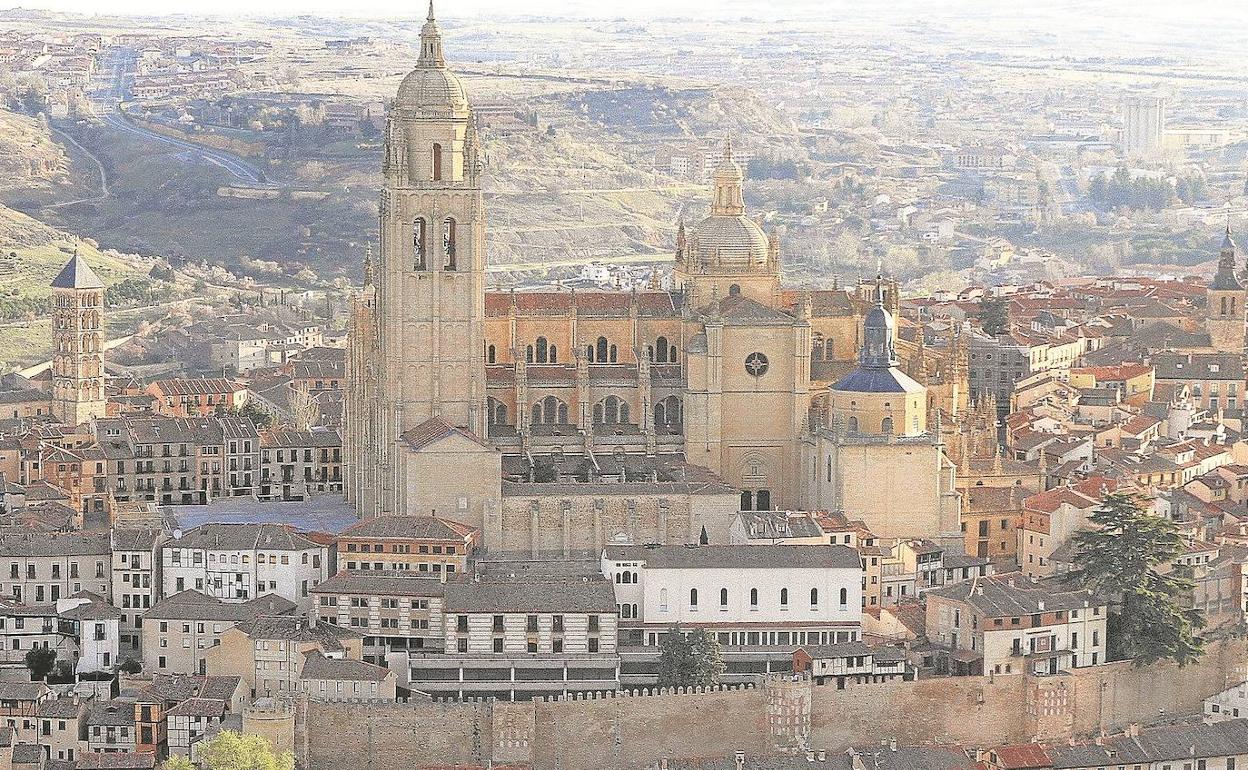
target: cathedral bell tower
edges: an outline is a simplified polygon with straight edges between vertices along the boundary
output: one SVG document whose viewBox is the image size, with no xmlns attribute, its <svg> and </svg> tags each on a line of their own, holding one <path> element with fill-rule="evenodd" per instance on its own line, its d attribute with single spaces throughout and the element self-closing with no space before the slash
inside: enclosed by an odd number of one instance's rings
<svg viewBox="0 0 1248 770">
<path fill-rule="evenodd" d="M 480 185 L 481 167 L 472 112 L 461 82 L 445 65 L 441 35 L 431 4 L 421 32 L 420 53 L 415 69 L 404 78 L 387 118 L 380 211 L 381 251 L 377 285 L 378 332 L 383 369 L 381 397 L 391 440 L 434 416 L 484 437 L 484 371 L 485 215 Z"/>
<path fill-rule="evenodd" d="M 53 308 L 52 415 L 66 425 L 72 427 L 106 416 L 106 403 L 103 347 L 104 341 L 103 313 L 105 287 L 83 258 L 76 253 L 52 282 Z"/>
<path fill-rule="evenodd" d="M 1206 328 L 1210 336 L 1211 346 L 1219 351 L 1239 353 L 1245 351 L 1245 289 L 1236 271 L 1236 248 L 1228 225 L 1221 248 L 1217 272 L 1207 290 Z"/>
</svg>

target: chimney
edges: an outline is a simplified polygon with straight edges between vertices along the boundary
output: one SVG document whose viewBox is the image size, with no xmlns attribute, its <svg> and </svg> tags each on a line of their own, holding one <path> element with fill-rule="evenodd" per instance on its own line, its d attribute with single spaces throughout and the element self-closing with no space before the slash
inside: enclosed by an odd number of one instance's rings
<svg viewBox="0 0 1248 770">
<path fill-rule="evenodd" d="M 661 757 L 659 763 L 659 770 L 668 770 L 668 757 Z"/>
<path fill-rule="evenodd" d="M 1037 603 L 1038 610 L 1042 612 L 1045 610 L 1045 603 L 1043 600 L 1039 600 Z"/>
<path fill-rule="evenodd" d="M 812 750 L 806 750 L 806 759 L 808 763 L 814 763 L 816 756 L 816 752 Z"/>
<path fill-rule="evenodd" d="M 895 737 L 888 740 L 888 745 L 890 752 L 895 752 L 897 749 L 897 741 Z"/>
<path fill-rule="evenodd" d="M 743 770 L 745 759 L 745 752 L 739 750 L 734 753 L 734 764 L 735 770 Z"/>
<path fill-rule="evenodd" d="M 819 762 L 826 762 L 827 758 L 827 754 L 826 750 L 818 750 L 818 755 L 817 757 Z"/>
<path fill-rule="evenodd" d="M 1125 735 L 1133 738 L 1138 737 L 1139 733 L 1139 724 L 1133 722 L 1128 725 L 1125 731 Z"/>
</svg>

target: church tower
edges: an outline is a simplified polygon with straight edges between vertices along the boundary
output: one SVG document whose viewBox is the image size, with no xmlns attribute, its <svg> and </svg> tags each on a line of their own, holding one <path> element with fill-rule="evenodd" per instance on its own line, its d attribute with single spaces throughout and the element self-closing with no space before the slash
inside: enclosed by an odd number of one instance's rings
<svg viewBox="0 0 1248 770">
<path fill-rule="evenodd" d="M 66 425 L 74 427 L 106 415 L 106 401 L 103 364 L 104 333 L 103 328 L 104 285 L 82 257 L 76 253 L 52 282 L 53 304 L 52 412 L 54 417 Z"/>
<path fill-rule="evenodd" d="M 1228 225 L 1221 248 L 1217 272 L 1207 290 L 1206 328 L 1209 333 L 1212 347 L 1220 351 L 1240 353 L 1245 350 L 1245 326 L 1246 320 L 1245 305 L 1246 291 L 1236 271 L 1236 247 Z"/>
<path fill-rule="evenodd" d="M 484 437 L 485 376 L 484 372 L 485 214 L 480 183 L 482 170 L 472 112 L 462 83 L 445 65 L 441 33 L 431 5 L 421 32 L 419 57 L 415 69 L 404 78 L 387 117 L 380 210 L 380 257 L 376 275 L 377 352 L 379 360 L 377 409 L 378 499 L 373 512 L 390 513 L 402 507 L 398 443 L 405 433 L 434 420 Z"/>
</svg>

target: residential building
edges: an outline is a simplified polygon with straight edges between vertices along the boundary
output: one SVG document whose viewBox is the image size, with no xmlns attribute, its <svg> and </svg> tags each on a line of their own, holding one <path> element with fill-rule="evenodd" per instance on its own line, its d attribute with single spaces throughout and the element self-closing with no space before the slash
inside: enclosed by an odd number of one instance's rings
<svg viewBox="0 0 1248 770">
<path fill-rule="evenodd" d="M 1106 635 L 1107 601 L 1084 591 L 1074 590 L 1058 581 L 1041 582 L 1018 573 L 1007 573 L 973 580 L 934 591 L 927 595 L 926 626 L 929 639 L 944 650 L 937 663 L 938 669 L 961 675 L 982 675 L 1019 673 L 1048 674 L 1106 662 L 1107 639 Z"/>
<path fill-rule="evenodd" d="M 27 532 L 0 535 L 0 596 L 10 597 L 16 601 L 34 605 L 53 604 L 59 599 L 85 590 L 103 596 L 111 596 L 111 545 L 108 533 L 51 533 Z"/>
<path fill-rule="evenodd" d="M 206 674 L 206 652 L 220 643 L 222 633 L 240 623 L 248 622 L 262 616 L 290 614 L 296 609 L 294 603 L 271 593 L 245 602 L 228 602 L 190 589 L 164 598 L 144 614 L 141 632 L 144 670 L 161 673 Z"/>
<path fill-rule="evenodd" d="M 330 658 L 317 651 L 312 651 L 306 655 L 299 674 L 301 691 L 311 700 L 322 701 L 348 700 L 357 701 L 395 701 L 397 696 L 396 676 L 393 671 L 385 667 L 347 658 Z"/>
<path fill-rule="evenodd" d="M 155 605 L 161 595 L 160 564 L 160 547 L 165 535 L 160 528 L 114 526 L 110 531 L 112 558 L 112 604 L 121 611 L 120 626 L 120 657 L 141 659 L 142 619 L 145 612 Z"/>
<path fill-rule="evenodd" d="M 166 596 L 192 589 L 226 601 L 242 602 L 267 594 L 276 594 L 292 602 L 302 610 L 310 609 L 312 601 L 309 591 L 328 576 L 328 546 L 287 525 L 271 524 L 206 524 L 182 533 L 177 531 L 161 546 L 161 578 Z"/>
<path fill-rule="evenodd" d="M 387 515 L 364 520 L 344 530 L 337 538 L 337 551 L 340 568 L 350 571 L 402 571 L 438 573 L 464 573 L 469 555 L 479 546 L 480 530 L 452 520 L 429 516 L 393 516 Z"/>
<path fill-rule="evenodd" d="M 207 652 L 207 671 L 214 676 L 239 676 L 246 683 L 253 697 L 293 697 L 300 690 L 300 673 L 307 655 L 313 652 L 360 661 L 362 652 L 362 636 L 355 631 L 305 617 L 279 616 L 263 616 L 239 624 L 222 632 L 220 644 Z"/>
<path fill-rule="evenodd" d="M 818 683 L 834 682 L 840 690 L 850 683 L 863 684 L 899 680 L 910 681 L 917 677 L 917 671 L 908 664 L 905 650 L 898 647 L 883 645 L 871 646 L 859 641 L 827 645 L 814 645 L 802 646 L 793 652 L 793 673 L 807 673 Z"/>
<path fill-rule="evenodd" d="M 391 652 L 436 652 L 445 650 L 444 603 L 444 582 L 431 573 L 406 573 L 401 571 L 339 572 L 311 590 L 317 602 L 313 607 L 314 616 L 319 620 L 349 628 L 363 634 L 362 660 L 383 665 Z"/>
</svg>

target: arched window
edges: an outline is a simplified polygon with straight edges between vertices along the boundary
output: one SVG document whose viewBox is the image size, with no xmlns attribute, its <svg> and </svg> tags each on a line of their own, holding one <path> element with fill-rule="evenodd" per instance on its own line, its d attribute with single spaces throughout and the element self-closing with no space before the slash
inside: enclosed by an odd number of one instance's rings
<svg viewBox="0 0 1248 770">
<path fill-rule="evenodd" d="M 647 355 L 648 360 L 652 362 L 656 361 L 655 351 L 654 346 L 648 345 L 646 349 Z"/>
<path fill-rule="evenodd" d="M 698 605 L 698 592 L 696 588 L 690 589 L 690 604 L 691 608 L 696 608 Z"/>
<path fill-rule="evenodd" d="M 761 489 L 756 492 L 755 503 L 756 509 L 762 511 L 771 510 L 770 499 L 770 492 L 766 489 Z"/>
<path fill-rule="evenodd" d="M 740 502 L 740 510 L 745 511 L 753 510 L 753 496 L 751 491 L 741 491 Z"/>
<path fill-rule="evenodd" d="M 536 361 L 539 363 L 547 363 L 549 348 L 547 339 L 543 336 L 539 336 L 536 341 Z"/>
<path fill-rule="evenodd" d="M 526 363 L 534 363 L 535 361 L 534 349 L 533 345 L 527 345 L 526 348 L 526 352 L 525 357 Z"/>
<path fill-rule="evenodd" d="M 810 603 L 813 608 L 818 605 L 818 588 L 812 588 L 810 592 Z"/>
<path fill-rule="evenodd" d="M 655 347 L 657 358 L 657 362 L 662 363 L 668 363 L 668 342 L 665 336 L 661 336 L 656 340 Z"/>
<path fill-rule="evenodd" d="M 881 432 L 884 434 L 892 434 L 894 429 L 892 416 L 883 418 L 881 425 Z"/>
<path fill-rule="evenodd" d="M 841 588 L 839 592 L 839 602 L 842 606 L 847 604 L 847 588 Z"/>
<path fill-rule="evenodd" d="M 719 602 L 721 607 L 726 607 L 728 604 L 728 592 L 727 588 L 721 588 L 720 591 Z"/>
<path fill-rule="evenodd" d="M 609 362 L 613 363 L 617 362 L 617 350 L 616 345 L 612 344 L 609 349 Z"/>
<path fill-rule="evenodd" d="M 609 396 L 594 406 L 593 413 L 593 419 L 596 424 L 611 424 L 628 423 L 630 414 L 628 404 L 615 396 Z"/>
<path fill-rule="evenodd" d="M 758 607 L 758 590 L 755 588 L 751 588 L 750 593 L 750 603 L 751 607 Z"/>
<path fill-rule="evenodd" d="M 848 430 L 851 432 L 857 432 L 859 428 L 858 421 L 857 417 L 851 416 L 848 420 Z"/>
<path fill-rule="evenodd" d="M 507 405 L 492 396 L 485 400 L 485 415 L 492 426 L 505 426 L 507 423 Z"/>
<path fill-rule="evenodd" d="M 671 395 L 657 402 L 654 407 L 654 425 L 659 426 L 678 426 L 682 423 L 681 402 L 677 396 Z"/>
<path fill-rule="evenodd" d="M 598 337 L 596 344 L 595 357 L 590 360 L 595 360 L 598 362 L 606 362 L 608 359 L 609 345 L 607 339 L 604 337 Z"/>
<path fill-rule="evenodd" d="M 548 357 L 549 363 L 557 363 L 557 346 L 553 345 L 549 345 Z"/>
<path fill-rule="evenodd" d="M 677 349 L 674 344 L 669 346 L 669 363 L 677 363 Z"/>
<path fill-rule="evenodd" d="M 492 364 L 496 363 L 496 346 L 492 344 L 487 346 L 486 355 L 487 363 Z"/>
<path fill-rule="evenodd" d="M 782 588 L 780 592 L 780 606 L 787 606 L 789 599 L 788 588 Z"/>
<path fill-rule="evenodd" d="M 548 396 L 532 406 L 533 424 L 566 424 L 568 417 L 568 408 L 566 404 L 554 396 Z"/>
<path fill-rule="evenodd" d="M 832 459 L 830 455 L 826 459 L 826 481 L 831 483 L 832 479 Z"/>
<path fill-rule="evenodd" d="M 442 179 L 442 146 L 438 143 L 434 143 L 432 149 L 432 180 L 439 181 Z"/>
<path fill-rule="evenodd" d="M 812 361 L 819 361 L 824 359 L 824 340 L 822 334 L 816 333 L 812 335 L 811 352 L 810 356 Z"/>
<path fill-rule="evenodd" d="M 507 425 L 507 406 L 493 397 L 487 397 L 487 420 L 490 425 Z"/>
<path fill-rule="evenodd" d="M 447 217 L 443 223 L 443 237 L 444 269 L 450 271 L 456 270 L 456 223 L 455 219 L 451 217 Z"/>
<path fill-rule="evenodd" d="M 1228 312 L 1228 297 L 1223 296 L 1220 301 L 1220 314 L 1225 316 Z"/>
<path fill-rule="evenodd" d="M 660 611 L 667 611 L 668 597 L 668 590 L 665 588 L 661 588 L 659 594 Z"/>
<path fill-rule="evenodd" d="M 422 271 L 427 269 L 426 252 L 426 222 L 424 218 L 417 217 L 413 222 L 413 251 L 414 255 L 413 260 L 414 269 Z"/>
</svg>

